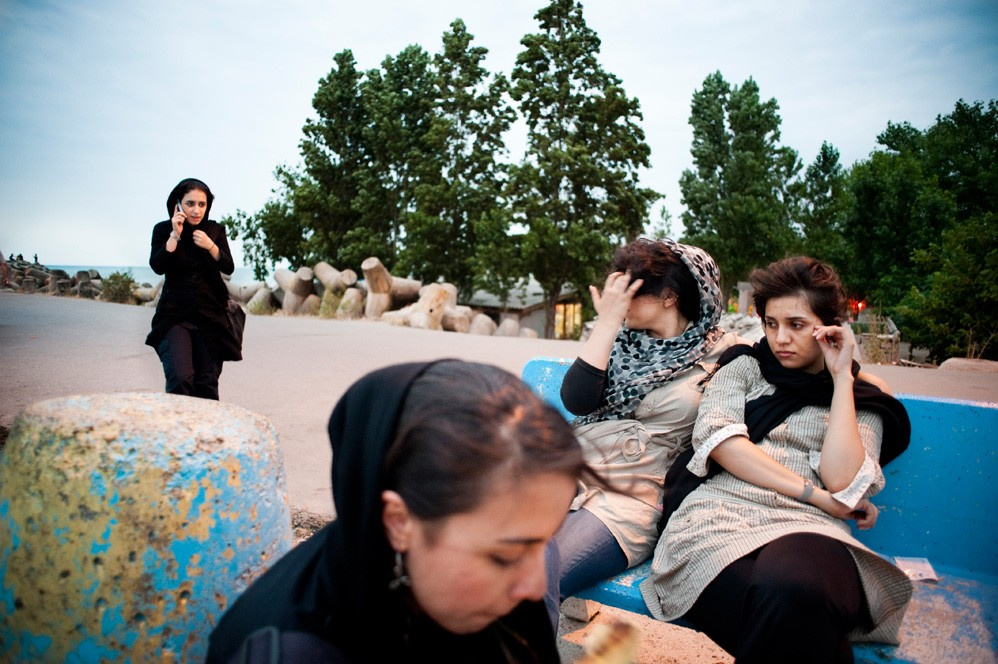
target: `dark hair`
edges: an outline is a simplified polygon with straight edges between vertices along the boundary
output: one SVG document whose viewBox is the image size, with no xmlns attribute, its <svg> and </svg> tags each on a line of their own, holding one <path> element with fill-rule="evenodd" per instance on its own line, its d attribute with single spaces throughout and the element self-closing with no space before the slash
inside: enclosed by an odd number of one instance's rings
<svg viewBox="0 0 998 664">
<path fill-rule="evenodd" d="M 507 478 L 521 479 L 542 473 L 560 473 L 574 480 L 597 477 L 585 461 L 580 447 L 567 420 L 518 378 L 504 370 L 490 365 L 459 361 L 443 361 L 433 365 L 412 383 L 401 412 L 397 435 L 384 461 L 385 486 L 398 492 L 412 513 L 419 519 L 431 521 L 476 509 L 494 482 Z"/>
<path fill-rule="evenodd" d="M 689 269 L 679 256 L 663 243 L 645 238 L 639 238 L 633 242 L 617 249 L 611 262 L 609 272 L 630 272 L 632 279 L 642 278 L 644 282 L 635 296 L 648 295 L 676 294 L 678 301 L 678 309 L 687 320 L 696 322 L 700 317 L 700 291 L 697 283 Z"/>
<path fill-rule="evenodd" d="M 801 295 L 806 299 L 813 313 L 826 325 L 841 325 L 846 308 L 846 297 L 838 275 L 832 267 L 813 258 L 802 256 L 783 259 L 772 263 L 764 269 L 758 268 L 752 271 L 749 278 L 753 291 L 753 298 L 756 310 L 761 317 L 765 317 L 767 302 L 771 299 L 791 295 Z"/>
<path fill-rule="evenodd" d="M 202 191 L 206 196 L 207 202 L 204 219 L 208 219 L 214 197 L 209 188 L 203 181 L 192 178 L 187 178 L 178 183 L 169 194 L 166 204 L 168 218 L 172 218 L 176 206 L 189 191 L 196 190 Z"/>
</svg>

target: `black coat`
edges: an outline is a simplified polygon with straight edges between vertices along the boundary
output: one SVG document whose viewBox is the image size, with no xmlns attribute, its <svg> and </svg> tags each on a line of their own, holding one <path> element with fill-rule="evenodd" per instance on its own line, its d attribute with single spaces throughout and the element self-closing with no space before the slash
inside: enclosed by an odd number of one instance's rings
<svg viewBox="0 0 998 664">
<path fill-rule="evenodd" d="M 157 273 L 166 277 L 146 343 L 156 349 L 168 330 L 175 325 L 187 322 L 195 324 L 202 332 L 215 358 L 220 361 L 242 359 L 240 347 L 236 346 L 229 331 L 226 310 L 228 291 L 221 274 L 231 274 L 234 270 L 234 263 L 230 253 L 224 227 L 211 219 L 204 219 L 196 227 L 186 223 L 175 252 L 167 252 L 165 245 L 172 231 L 172 223 L 168 220 L 157 223 L 153 229 L 149 265 Z M 194 245 L 193 230 L 200 230 L 207 234 L 219 248 L 219 259 L 215 260 L 208 251 Z"/>
</svg>

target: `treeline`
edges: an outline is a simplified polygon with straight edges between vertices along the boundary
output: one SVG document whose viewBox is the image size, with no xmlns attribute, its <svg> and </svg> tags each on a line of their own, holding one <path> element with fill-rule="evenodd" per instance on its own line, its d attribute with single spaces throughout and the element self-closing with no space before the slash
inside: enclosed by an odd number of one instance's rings
<svg viewBox="0 0 998 664">
<path fill-rule="evenodd" d="M 505 298 L 530 274 L 541 284 L 548 306 L 547 337 L 552 333 L 554 304 L 562 290 L 599 282 L 615 247 L 641 234 L 667 234 L 669 218 L 649 224 L 649 211 L 661 194 L 639 185 L 639 170 L 650 166 L 639 101 L 627 96 L 620 79 L 599 65 L 600 38 L 586 25 L 579 1 L 553 0 L 536 14 L 539 30 L 521 38 L 522 49 L 509 76 L 484 68 L 486 49 L 477 46 L 461 20 L 453 21 L 435 55 L 412 45 L 374 69 L 359 71 L 350 50 L 340 51 L 312 99 L 316 117 L 304 125 L 298 168 L 278 167 L 276 195 L 258 211 L 224 219 L 259 277 L 283 260 L 295 267 L 325 261 L 339 268 L 356 268 L 369 256 L 377 256 L 395 274 L 455 284 L 464 298 L 480 287 Z M 777 100 L 763 100 L 753 79 L 733 87 L 716 71 L 695 92 L 691 106 L 693 169 L 682 174 L 684 241 L 703 246 L 718 260 L 728 290 L 752 268 L 789 254 L 805 252 L 837 266 L 853 296 L 894 317 L 907 341 L 929 348 L 935 358 L 956 355 L 994 357 L 998 315 L 998 272 L 994 197 L 998 194 L 995 166 L 998 114 L 995 104 L 958 102 L 954 111 L 925 132 L 889 122 L 871 158 L 844 169 L 834 147 L 826 143 L 807 169 L 793 149 L 781 145 Z M 523 157 L 511 159 L 504 138 L 518 120 L 527 132 Z"/>
</svg>

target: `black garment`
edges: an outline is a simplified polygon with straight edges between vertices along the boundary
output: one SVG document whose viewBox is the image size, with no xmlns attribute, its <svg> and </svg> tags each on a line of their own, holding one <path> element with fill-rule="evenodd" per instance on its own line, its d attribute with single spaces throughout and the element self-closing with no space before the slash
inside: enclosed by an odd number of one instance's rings
<svg viewBox="0 0 998 664">
<path fill-rule="evenodd" d="M 173 326 L 166 333 L 157 348 L 157 352 L 161 360 L 166 380 L 166 392 L 175 394 L 219 400 L 218 383 L 223 364 L 213 356 L 200 330 L 191 323 L 182 323 Z"/>
<path fill-rule="evenodd" d="M 575 415 L 585 415 L 595 411 L 599 406 L 607 383 L 607 372 L 594 367 L 580 358 L 576 358 L 565 374 L 560 390 L 560 395 L 565 408 Z"/>
<path fill-rule="evenodd" d="M 738 664 L 773 664 L 806 662 L 843 664 L 853 662 L 852 645 L 848 637 L 851 630 L 869 620 L 858 571 L 846 546 L 837 540 L 813 533 L 800 533 L 779 538 L 728 565 L 704 590 L 684 617 L 737 659 Z"/>
<path fill-rule="evenodd" d="M 227 343 L 229 337 L 226 305 L 228 298 L 228 291 L 220 273 L 231 274 L 234 270 L 234 263 L 228 247 L 224 227 L 211 219 L 204 219 L 196 226 L 185 224 L 176 250 L 171 253 L 166 250 L 165 245 L 172 231 L 172 223 L 168 220 L 157 223 L 153 230 L 149 265 L 157 274 L 166 275 L 146 344 L 157 349 L 168 329 L 181 323 L 192 323 L 201 331 L 210 350 L 218 362 L 241 360 L 241 352 Z M 193 233 L 197 229 L 207 234 L 218 247 L 219 259 L 215 260 L 208 251 L 194 245 Z"/>
<path fill-rule="evenodd" d="M 762 376 L 777 388 L 774 393 L 748 401 L 745 406 L 745 420 L 750 440 L 757 443 L 795 412 L 808 405 L 830 406 L 834 389 L 831 374 L 825 369 L 815 374 L 783 367 L 770 350 L 767 339 L 763 338 L 753 346 L 743 345 L 732 346 L 722 354 L 715 372 L 739 356 L 749 354 L 759 363 Z M 909 416 L 903 404 L 871 383 L 857 378 L 852 385 L 856 410 L 870 410 L 879 415 L 884 426 L 879 461 L 881 468 L 904 452 L 910 443 L 911 427 Z M 659 532 L 664 531 L 666 523 L 688 494 L 709 478 L 724 470 L 718 463 L 712 463 L 706 475 L 701 477 L 689 471 L 686 467 L 696 451 L 691 448 L 679 454 L 666 475 L 663 513 L 659 523 Z M 853 361 L 852 373 L 856 377 L 861 367 Z"/>
<path fill-rule="evenodd" d="M 396 435 L 397 422 L 409 385 L 433 363 L 416 363 L 391 366 L 372 372 L 350 387 L 334 408 L 328 427 L 332 450 L 332 487 L 337 519 L 287 554 L 250 586 L 225 613 L 211 635 L 207 663 L 227 663 L 251 633 L 270 624 L 282 631 L 309 632 L 330 642 L 351 660 L 369 662 L 429 661 L 442 662 L 559 662 L 556 642 L 543 602 L 524 601 L 512 612 L 476 634 L 458 635 L 445 631 L 415 609 L 409 589 L 389 590 L 394 558 L 382 524 L 383 460 Z"/>
</svg>

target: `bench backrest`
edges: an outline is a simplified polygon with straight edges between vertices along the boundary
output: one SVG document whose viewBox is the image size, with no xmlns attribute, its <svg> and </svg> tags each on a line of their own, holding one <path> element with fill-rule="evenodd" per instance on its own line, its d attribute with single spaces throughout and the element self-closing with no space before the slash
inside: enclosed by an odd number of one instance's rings
<svg viewBox="0 0 998 664">
<path fill-rule="evenodd" d="M 934 566 L 958 567 L 973 573 L 998 575 L 998 403 L 964 401 L 899 394 L 898 398 L 904 403 L 912 423 L 912 439 L 908 450 L 885 468 L 886 488 L 873 500 L 881 511 L 876 527 L 867 531 L 855 531 L 856 537 L 872 549 L 885 555 L 927 558 Z M 560 398 L 560 386 L 565 373 L 574 359 L 541 357 L 528 360 L 521 376 L 537 393 L 571 419 Z"/>
</svg>

